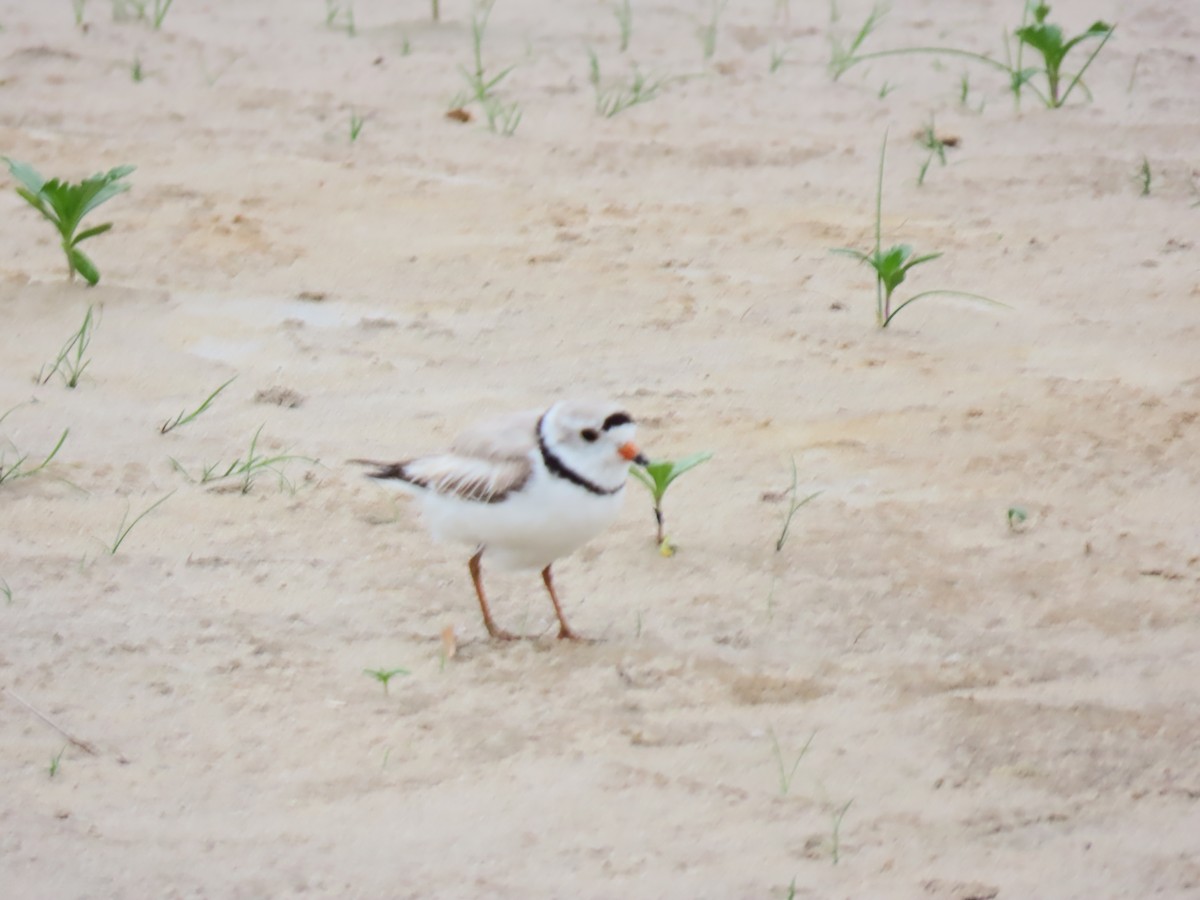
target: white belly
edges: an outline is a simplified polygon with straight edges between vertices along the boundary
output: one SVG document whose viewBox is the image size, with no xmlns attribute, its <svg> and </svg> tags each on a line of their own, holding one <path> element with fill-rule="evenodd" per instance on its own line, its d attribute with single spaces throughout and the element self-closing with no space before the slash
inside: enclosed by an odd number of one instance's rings
<svg viewBox="0 0 1200 900">
<path fill-rule="evenodd" d="M 498 503 L 476 503 L 450 496 L 425 493 L 423 508 L 425 522 L 436 539 L 453 541 L 486 548 L 485 563 L 502 569 L 525 568 L 543 568 L 559 558 L 571 553 L 612 524 L 618 516 L 624 496 L 624 489 L 613 495 L 594 495 L 571 483 L 540 472 L 526 487 Z"/>
</svg>

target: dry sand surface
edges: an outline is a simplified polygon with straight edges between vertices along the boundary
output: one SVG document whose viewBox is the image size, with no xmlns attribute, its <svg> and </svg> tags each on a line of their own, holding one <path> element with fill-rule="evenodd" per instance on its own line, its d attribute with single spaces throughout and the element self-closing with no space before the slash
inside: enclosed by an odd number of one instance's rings
<svg viewBox="0 0 1200 900">
<path fill-rule="evenodd" d="M 420 0 L 353 0 L 356 35 L 328 27 L 320 0 L 177 0 L 159 31 L 91 0 L 77 29 L 67 0 L 3 0 L 0 4 L 0 152 L 66 178 L 133 163 L 132 187 L 89 218 L 116 227 L 87 244 L 104 277 L 97 288 L 70 283 L 52 231 L 0 176 L 0 435 L 5 469 L 39 462 L 69 428 L 60 453 L 41 473 L 0 483 L 0 893 L 9 898 L 208 897 L 1127 898 L 1200 896 L 1200 8 L 1193 0 L 1063 0 L 1051 15 L 1074 32 L 1103 17 L 1119 27 L 1063 110 L 1012 105 L 1003 73 L 958 59 L 915 56 L 877 60 L 830 79 L 828 33 L 850 37 L 869 5 L 798 0 L 731 0 L 720 16 L 710 62 L 696 31 L 713 7 L 699 0 L 633 0 L 633 38 L 624 54 L 610 3 L 499 0 L 484 38 L 484 63 L 524 115 L 510 138 L 445 117 L 471 58 L 468 6 L 445 0 L 438 25 Z M 499 621 L 538 638 L 503 646 L 486 641 L 461 548 L 432 544 L 413 507 L 368 481 L 346 461 L 436 450 L 480 416 L 579 394 L 615 396 L 640 420 L 643 447 L 662 458 L 711 449 L 716 457 L 675 484 L 665 506 L 675 557 L 657 553 L 647 492 L 633 484 L 619 524 L 555 568 L 569 619 L 593 644 L 560 644 L 536 571 L 490 578 Z M 1022 14 L 1018 0 L 896 0 L 865 49 L 942 44 L 995 54 Z M 830 248 L 871 244 L 875 169 L 889 128 L 883 240 L 944 252 L 897 292 L 957 287 L 1008 307 L 929 297 L 877 330 L 869 270 Z M 585 47 L 592 46 L 606 82 L 639 70 L 669 80 L 656 98 L 612 118 L 597 116 Z M 78 388 L 34 381 L 93 305 L 98 319 Z M 196 483 L 202 468 L 244 459 L 259 428 L 258 454 L 291 456 L 251 483 Z M 959 144 L 916 185 L 925 152 L 912 137 L 930 118 Z M 164 436 L 158 426 L 237 376 L 203 415 Z M 802 507 L 776 552 L 795 462 Z M 364 669 L 403 667 L 386 694 Z M 165 497 L 109 554 L 121 525 Z M 444 628 L 458 634 L 458 654 L 444 658 Z M 1029 513 L 1017 531 L 1005 519 L 1014 505 Z"/>
</svg>

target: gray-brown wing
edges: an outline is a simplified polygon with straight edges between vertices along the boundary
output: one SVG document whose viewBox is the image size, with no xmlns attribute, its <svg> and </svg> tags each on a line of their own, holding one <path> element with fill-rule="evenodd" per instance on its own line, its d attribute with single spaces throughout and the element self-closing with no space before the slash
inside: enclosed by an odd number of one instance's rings
<svg viewBox="0 0 1200 900">
<path fill-rule="evenodd" d="M 399 465 L 391 476 L 442 495 L 454 495 L 473 502 L 494 503 L 502 501 L 525 484 L 531 475 L 532 467 L 528 458 L 488 459 L 454 453 L 448 453 L 412 460 Z"/>
<path fill-rule="evenodd" d="M 391 464 L 357 461 L 377 466 L 369 477 L 387 481 L 398 481 L 440 494 L 453 495 L 474 502 L 493 503 L 502 501 L 528 481 L 532 472 L 530 453 L 537 445 L 536 428 L 541 412 L 529 411 L 485 421 L 466 431 L 455 440 L 449 452 Z"/>
</svg>

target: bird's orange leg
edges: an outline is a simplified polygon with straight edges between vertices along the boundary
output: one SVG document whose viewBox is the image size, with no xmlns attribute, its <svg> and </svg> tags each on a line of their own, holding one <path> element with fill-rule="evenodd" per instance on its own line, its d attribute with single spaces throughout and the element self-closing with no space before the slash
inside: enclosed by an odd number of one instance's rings
<svg viewBox="0 0 1200 900">
<path fill-rule="evenodd" d="M 481 558 L 484 550 L 480 549 L 469 561 L 469 568 L 480 605 L 485 625 L 491 638 L 501 640 L 516 640 L 517 636 L 505 630 L 499 628 L 495 623 L 491 615 L 482 583 L 481 576 Z"/>
<path fill-rule="evenodd" d="M 559 639 L 580 640 L 582 639 L 571 630 L 565 619 L 553 584 L 550 564 L 542 570 L 542 577 L 553 604 L 556 615 L 560 623 Z"/>
</svg>

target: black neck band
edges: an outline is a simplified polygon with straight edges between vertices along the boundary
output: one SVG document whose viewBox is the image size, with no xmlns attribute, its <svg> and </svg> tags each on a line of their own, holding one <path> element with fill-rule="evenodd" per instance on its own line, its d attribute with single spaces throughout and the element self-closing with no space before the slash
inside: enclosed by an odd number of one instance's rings
<svg viewBox="0 0 1200 900">
<path fill-rule="evenodd" d="M 537 422 L 537 437 L 539 450 L 544 464 L 552 475 L 566 480 L 597 496 L 607 496 L 616 494 L 624 488 L 623 484 L 615 488 L 606 488 L 584 477 L 567 466 L 548 446 L 543 435 L 542 426 L 545 416 L 543 415 Z"/>
</svg>

